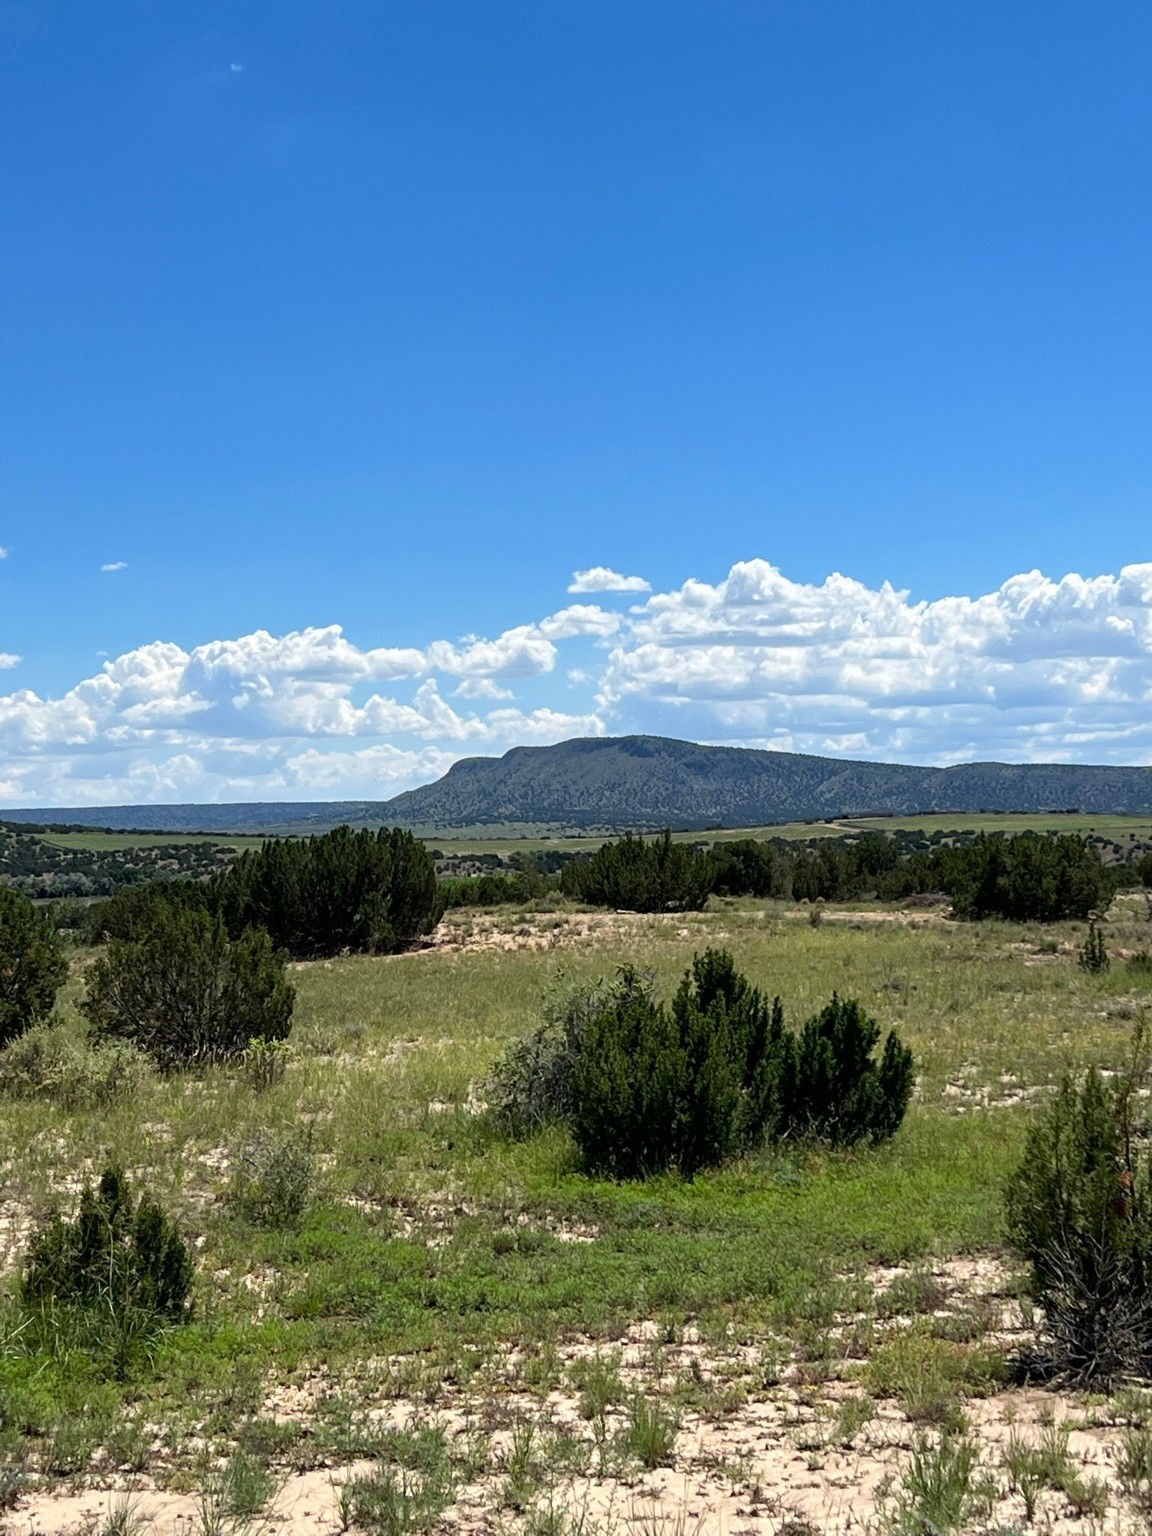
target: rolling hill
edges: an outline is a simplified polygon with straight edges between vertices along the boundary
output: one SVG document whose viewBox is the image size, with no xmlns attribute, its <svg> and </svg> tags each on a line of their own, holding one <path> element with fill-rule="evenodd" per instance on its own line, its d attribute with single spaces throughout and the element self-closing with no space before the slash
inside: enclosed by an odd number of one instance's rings
<svg viewBox="0 0 1152 1536">
<path fill-rule="evenodd" d="M 469 758 L 456 763 L 440 780 L 385 801 L 362 801 L 106 807 L 2 812 L 2 820 L 172 832 L 309 832 L 346 822 L 356 825 L 396 824 L 427 832 L 515 825 L 600 830 L 752 825 L 870 813 L 893 814 L 947 812 L 1079 810 L 1096 813 L 1152 814 L 1152 767 L 976 763 L 940 769 L 690 743 L 661 737 L 577 738 L 552 746 L 515 748 L 499 758 Z"/>
</svg>

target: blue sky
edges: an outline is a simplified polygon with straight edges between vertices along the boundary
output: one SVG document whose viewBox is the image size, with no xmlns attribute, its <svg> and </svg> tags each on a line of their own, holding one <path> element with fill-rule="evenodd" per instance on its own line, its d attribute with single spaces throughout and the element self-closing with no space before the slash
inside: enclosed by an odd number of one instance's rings
<svg viewBox="0 0 1152 1536">
<path fill-rule="evenodd" d="M 982 756 L 1152 763 L 1152 360 L 1148 253 L 1152 248 L 1152 9 L 1139 4 L 724 0 L 275 0 L 0 0 L 0 546 L 0 804 L 392 794 L 467 754 L 576 734 L 633 730 L 930 762 Z M 644 589 L 606 593 L 574 573 L 602 567 Z"/>
</svg>

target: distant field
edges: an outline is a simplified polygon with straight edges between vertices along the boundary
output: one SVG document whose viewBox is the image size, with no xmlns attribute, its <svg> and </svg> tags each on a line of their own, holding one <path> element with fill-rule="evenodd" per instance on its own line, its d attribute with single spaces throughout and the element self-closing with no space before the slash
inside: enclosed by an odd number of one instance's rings
<svg viewBox="0 0 1152 1536">
<path fill-rule="evenodd" d="M 1103 836 L 1116 841 L 1131 839 L 1140 842 L 1152 841 L 1152 818 L 1121 815 L 996 813 L 977 815 L 942 813 L 934 814 L 800 822 L 718 830 L 673 832 L 674 841 L 718 842 L 749 838 L 764 839 L 776 837 L 791 840 L 838 836 L 875 830 L 891 833 L 900 830 L 924 832 L 1000 831 L 1008 835 L 1026 830 L 1051 831 Z M 426 834 L 425 841 L 451 856 L 475 852 L 526 852 L 558 848 L 575 851 L 598 848 L 610 834 L 584 835 L 514 835 L 481 832 L 449 838 Z"/>
<path fill-rule="evenodd" d="M 159 833 L 127 832 L 87 832 L 38 834 L 44 842 L 63 848 L 81 849 L 99 851 L 144 847 L 162 847 L 193 844 L 212 844 L 228 847 L 243 847 L 264 842 L 264 838 L 258 835 Z"/>
<path fill-rule="evenodd" d="M 1025 830 L 1070 832 L 1102 836 L 1117 841 L 1152 842 L 1152 818 L 1126 815 L 993 813 L 988 815 L 934 814 L 771 824 L 754 827 L 673 832 L 676 841 L 717 842 L 748 838 L 781 838 L 791 840 L 839 836 L 873 830 L 885 832 L 912 830 L 925 833 L 982 830 L 1011 834 Z M 616 833 L 582 834 L 483 828 L 450 836 L 425 831 L 423 841 L 450 856 L 472 853 L 507 853 L 557 849 L 577 851 L 595 849 Z M 59 847 L 97 851 L 209 843 L 241 849 L 265 841 L 264 834 L 117 832 L 92 832 L 41 834 L 44 841 Z"/>
</svg>

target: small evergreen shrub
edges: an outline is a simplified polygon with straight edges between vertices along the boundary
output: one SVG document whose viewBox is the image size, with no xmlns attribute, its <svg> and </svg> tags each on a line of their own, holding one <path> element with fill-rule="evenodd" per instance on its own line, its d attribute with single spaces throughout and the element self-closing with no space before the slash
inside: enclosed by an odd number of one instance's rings
<svg viewBox="0 0 1152 1536">
<path fill-rule="evenodd" d="M 145 935 L 134 941 L 114 940 L 90 972 L 88 993 L 80 1008 L 100 1035 L 130 1040 L 155 1058 L 162 1071 L 242 1056 L 254 1039 L 281 1040 L 290 1032 L 295 991 L 286 979 L 283 957 L 274 950 L 267 933 L 250 929 L 231 942 L 220 918 L 205 911 L 160 904 L 153 913 Z"/>
<path fill-rule="evenodd" d="M 96 1191 L 86 1184 L 75 1220 L 66 1220 L 56 1213 L 32 1235 L 20 1282 L 20 1301 L 28 1309 L 54 1305 L 96 1307 L 115 1313 L 136 1312 L 164 1322 L 180 1322 L 185 1315 L 194 1272 L 191 1256 L 177 1229 L 156 1203 L 145 1197 L 134 1201 L 128 1179 L 120 1169 L 109 1167 L 103 1172 Z"/>
<path fill-rule="evenodd" d="M 1078 964 L 1081 969 L 1090 974 L 1103 974 L 1109 969 L 1110 961 L 1103 934 L 1094 920 L 1089 922 L 1088 932 L 1084 943 L 1078 953 Z"/>
<path fill-rule="evenodd" d="M 489 1084 L 489 1103 L 506 1130 L 522 1136 L 549 1122 L 569 1124 L 586 1169 L 628 1179 L 674 1168 L 687 1176 L 774 1139 L 815 1136 L 837 1146 L 894 1135 L 905 1114 L 913 1082 L 912 1054 L 891 1033 L 878 1062 L 873 1056 L 881 1031 L 856 1002 L 834 998 L 797 1036 L 786 1029 L 779 998 L 771 1002 L 739 973 L 728 953 L 711 949 L 693 961 L 669 1007 L 655 997 L 651 978 L 625 966 L 614 980 L 568 997 L 537 1031 L 508 1051 Z"/>
<path fill-rule="evenodd" d="M 841 1000 L 835 993 L 830 1003 L 806 1023 L 795 1045 L 780 1129 L 786 1134 L 815 1137 L 836 1146 L 852 1145 L 864 1140 L 878 1141 L 893 1135 L 903 1120 L 914 1083 L 912 1052 L 890 1031 L 878 1063 L 872 1056 L 881 1031 L 856 1000 Z"/>
<path fill-rule="evenodd" d="M 148 1078 L 148 1060 L 128 1041 L 85 1040 L 61 1024 L 42 1024 L 34 1027 L 0 1051 L 0 1094 L 16 1099 L 43 1099 L 71 1110 L 103 1105 L 136 1092 Z"/>
<path fill-rule="evenodd" d="M 7 887 L 0 886 L 0 1045 L 6 1044 L 52 1011 L 58 991 L 67 977 L 67 963 L 60 940 L 49 918 L 38 910 L 29 898 Z"/>
<path fill-rule="evenodd" d="M 1055 1099 L 1030 1128 L 1022 1161 L 1005 1190 L 1006 1224 L 1013 1245 L 1030 1266 L 1033 1295 L 1042 1309 L 1044 1348 L 1037 1362 L 1046 1372 L 1078 1382 L 1108 1383 L 1128 1373 L 1147 1374 L 1152 1367 L 1152 1186 L 1147 1149 L 1139 1146 L 1131 1130 L 1132 1075 L 1112 1089 L 1093 1068 L 1080 1082 L 1066 1077 Z"/>
</svg>

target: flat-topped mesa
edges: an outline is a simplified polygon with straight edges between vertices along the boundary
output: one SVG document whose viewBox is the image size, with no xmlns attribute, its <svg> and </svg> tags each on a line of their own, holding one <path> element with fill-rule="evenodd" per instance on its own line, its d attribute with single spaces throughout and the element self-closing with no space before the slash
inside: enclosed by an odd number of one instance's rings
<svg viewBox="0 0 1152 1536">
<path fill-rule="evenodd" d="M 1004 812 L 1043 813 L 1073 809 L 1096 814 L 1152 814 L 1152 767 L 977 763 L 940 768 L 696 743 L 657 736 L 637 735 L 613 738 L 577 738 L 549 746 L 517 746 L 500 757 L 463 758 L 435 782 L 382 801 L 278 802 L 220 805 L 138 806 L 6 811 L 0 819 L 138 830 L 223 833 L 307 833 L 346 823 L 355 826 L 397 825 L 424 830 L 509 825 L 601 830 L 730 827 L 867 815 Z"/>
</svg>

